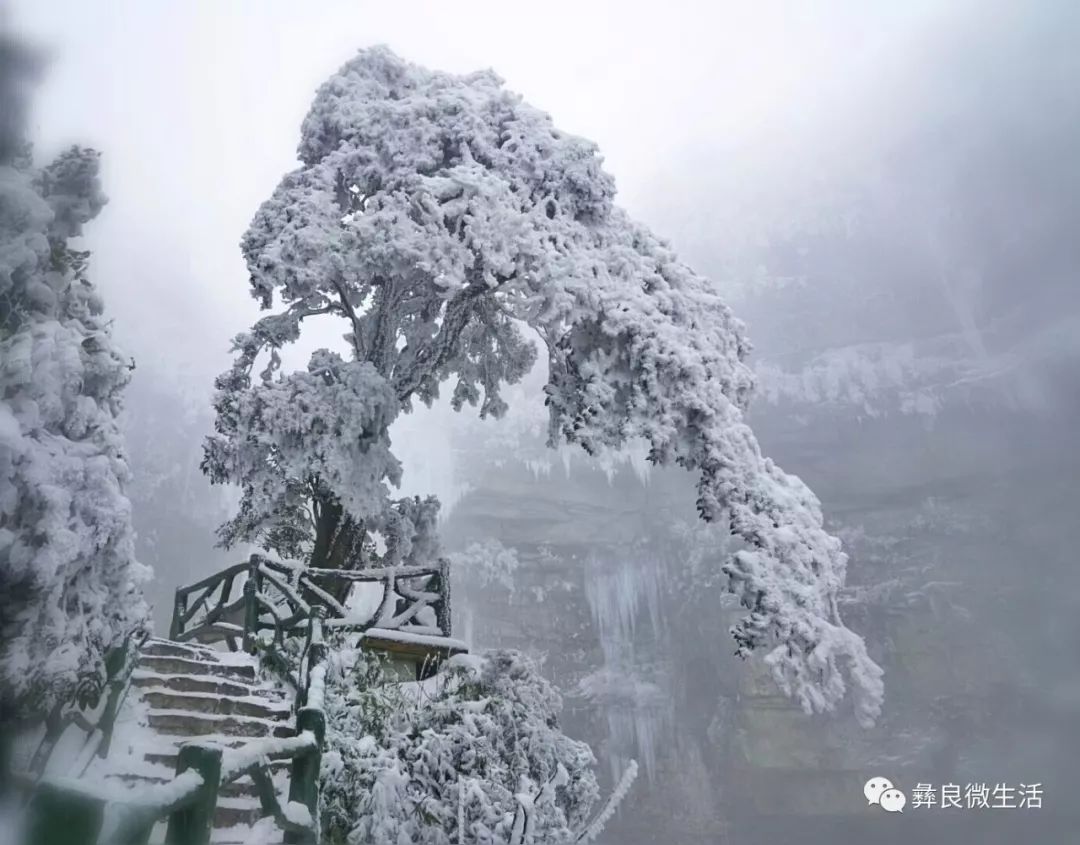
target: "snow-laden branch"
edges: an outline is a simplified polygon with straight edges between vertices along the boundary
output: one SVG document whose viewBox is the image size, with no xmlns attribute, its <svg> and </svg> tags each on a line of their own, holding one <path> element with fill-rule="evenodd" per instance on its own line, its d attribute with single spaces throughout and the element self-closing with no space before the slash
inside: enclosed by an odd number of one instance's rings
<svg viewBox="0 0 1080 845">
<path fill-rule="evenodd" d="M 397 484 L 401 469 L 389 449 L 388 425 L 417 398 L 430 402 L 447 380 L 453 384 L 452 404 L 479 406 L 481 415 L 503 415 L 502 388 L 521 379 L 535 359 L 530 326 L 548 347 L 549 443 L 569 442 L 594 453 L 626 447 L 634 438 L 647 444 L 652 463 L 681 465 L 698 477 L 698 510 L 704 520 L 725 520 L 746 546 L 725 568 L 730 588 L 750 612 L 733 630 L 741 655 L 762 647 L 780 685 L 809 711 L 830 710 L 852 689 L 859 719 L 869 723 L 881 709 L 881 672 L 837 613 L 836 596 L 845 579 L 846 555 L 823 527 L 820 505 L 808 487 L 764 457 L 744 417 L 754 387 L 744 329 L 707 280 L 681 262 L 668 245 L 614 205 L 615 189 L 594 144 L 556 130 L 548 116 L 524 103 L 489 72 L 460 76 L 424 70 L 381 48 L 363 51 L 320 89 L 302 128 L 300 169 L 288 174 L 256 215 L 242 242 L 254 292 L 266 307 L 317 307 L 329 300 L 366 303 L 349 321 L 358 357 L 349 362 L 321 350 L 304 371 L 254 386 L 237 368 L 218 381 L 219 436 L 208 443 L 206 465 L 213 478 L 243 483 L 245 497 L 227 538 L 284 537 L 295 544 L 312 543 L 310 525 L 298 518 L 309 490 L 299 480 L 317 478 L 314 495 L 336 502 L 357 526 L 387 517 L 390 484 Z M 392 536 L 433 549 L 433 522 L 417 528 L 399 522 Z M 355 213 L 342 185 L 363 198 L 362 213 Z"/>
<path fill-rule="evenodd" d="M 378 683 L 377 664 L 362 659 L 355 668 L 359 676 L 342 678 L 332 672 L 326 689 L 327 745 L 322 783 L 324 835 L 330 838 L 347 834 L 358 841 L 472 845 L 476 843 L 535 845 L 574 842 L 587 823 L 598 794 L 594 770 L 596 760 L 587 747 L 560 732 L 557 718 L 562 703 L 555 688 L 538 674 L 534 663 L 511 651 L 451 657 L 428 688 L 429 695 L 415 698 L 403 692 L 403 685 Z"/>
<path fill-rule="evenodd" d="M 577 837 L 576 842 L 586 845 L 594 841 L 600 834 L 607 823 L 625 798 L 637 776 L 638 768 L 636 761 L 631 760 L 602 810 Z"/>
</svg>

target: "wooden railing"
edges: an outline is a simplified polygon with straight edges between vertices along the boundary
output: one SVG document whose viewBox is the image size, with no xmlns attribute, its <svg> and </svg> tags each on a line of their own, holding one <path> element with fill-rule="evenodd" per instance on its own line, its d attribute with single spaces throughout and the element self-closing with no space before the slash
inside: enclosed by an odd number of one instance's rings
<svg viewBox="0 0 1080 845">
<path fill-rule="evenodd" d="M 230 649 L 254 652 L 257 641 L 265 631 L 271 633 L 270 645 L 280 652 L 287 636 L 304 634 L 312 608 L 324 608 L 328 627 L 361 632 L 373 627 L 432 636 L 450 637 L 450 604 L 448 563 L 444 560 L 433 566 L 408 566 L 360 570 L 317 569 L 273 561 L 254 553 L 247 562 L 238 564 L 176 592 L 170 639 L 206 643 L 225 642 Z M 383 591 L 375 612 L 361 616 L 349 609 L 347 596 L 355 584 L 379 584 Z"/>
<path fill-rule="evenodd" d="M 275 662 L 296 689 L 296 730 L 293 738 L 253 740 L 237 749 L 224 749 L 209 743 L 189 742 L 180 747 L 174 780 L 142 790 L 136 798 L 105 792 L 83 780 L 43 779 L 35 785 L 30 807 L 27 845 L 145 845 L 156 822 L 167 818 L 167 845 L 204 845 L 208 842 L 219 793 L 224 786 L 247 774 L 255 783 L 263 816 L 273 816 L 289 843 L 317 842 L 319 774 L 325 731 L 323 695 L 326 666 L 325 630 L 364 632 L 370 629 L 449 639 L 451 631 L 448 564 L 360 570 L 328 570 L 285 564 L 254 553 L 248 560 L 176 591 L 170 639 L 178 642 L 225 643 L 231 650 L 262 651 L 271 663 Z M 356 584 L 378 584 L 382 591 L 375 611 L 363 615 L 352 611 L 347 598 Z M 276 794 L 269 773 L 270 760 L 291 759 L 288 799 L 283 807 Z M 290 659 L 285 638 L 305 638 L 298 659 Z M 124 679 L 130 674 L 130 661 L 124 660 Z M 110 685 L 110 703 L 118 691 Z"/>
<path fill-rule="evenodd" d="M 46 779 L 37 784 L 31 803 L 24 845 L 146 845 L 156 823 L 167 818 L 166 845 L 207 845 L 221 788 L 247 774 L 255 783 L 263 816 L 271 816 L 285 833 L 286 843 L 314 843 L 318 841 L 319 774 L 326 726 L 323 703 L 326 650 L 323 637 L 325 609 L 316 605 L 305 618 L 306 640 L 301 656 L 295 737 L 256 739 L 232 750 L 208 743 L 190 742 L 180 746 L 174 780 L 144 789 L 135 798 L 99 790 L 85 781 Z M 291 759 L 288 799 L 283 807 L 268 772 L 271 760 Z"/>
<path fill-rule="evenodd" d="M 116 718 L 130 684 L 131 675 L 137 661 L 139 650 L 147 635 L 145 630 L 137 629 L 128 633 L 120 643 L 105 654 L 103 672 L 91 671 L 80 678 L 73 700 L 58 702 L 44 719 L 44 734 L 29 763 L 29 776 L 37 776 L 44 772 L 54 748 L 71 724 L 84 732 L 85 737 L 73 770 L 81 775 L 96 757 L 105 757 L 109 750 Z"/>
</svg>

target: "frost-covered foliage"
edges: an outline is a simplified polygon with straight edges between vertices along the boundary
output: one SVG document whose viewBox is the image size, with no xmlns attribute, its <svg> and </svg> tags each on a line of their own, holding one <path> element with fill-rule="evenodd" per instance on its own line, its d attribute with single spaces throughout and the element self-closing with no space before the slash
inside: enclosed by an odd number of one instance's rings
<svg viewBox="0 0 1080 845">
<path fill-rule="evenodd" d="M 363 548 L 363 536 L 391 505 L 380 485 L 396 481 L 398 467 L 389 450 L 388 425 L 415 399 L 430 403 L 450 380 L 453 406 L 478 405 L 482 417 L 505 412 L 502 387 L 529 372 L 536 352 L 523 327 L 530 326 L 547 348 L 548 441 L 581 445 L 590 454 L 623 447 L 636 438 L 646 443 L 651 463 L 680 465 L 698 474 L 698 511 L 705 520 L 725 519 L 745 545 L 725 566 L 730 588 L 750 611 L 733 631 L 741 655 L 763 646 L 778 682 L 808 710 L 830 710 L 853 685 L 858 715 L 867 722 L 880 711 L 881 672 L 839 616 L 835 597 L 845 578 L 846 555 L 823 527 L 819 502 L 806 485 L 763 456 L 744 416 L 754 385 L 744 330 L 709 282 L 681 262 L 666 243 L 614 205 L 615 188 L 593 143 L 556 130 L 548 116 L 525 103 L 489 71 L 460 76 L 424 70 L 381 48 L 363 51 L 320 89 L 301 130 L 300 168 L 287 175 L 257 214 L 243 240 L 253 294 L 266 309 L 279 308 L 236 339 L 237 364 L 218 381 L 218 435 L 208 442 L 205 465 L 213 480 L 239 482 L 245 491 L 240 516 L 223 530 L 224 540 L 253 539 L 305 548 L 320 562 L 327 546 Z M 307 374 L 282 375 L 279 350 L 299 337 L 305 318 L 335 316 L 347 327 L 348 358 L 317 352 Z M 333 407 L 339 401 L 357 407 L 362 419 L 346 423 Z M 266 432 L 287 418 L 295 423 L 287 432 Z M 256 358 L 266 351 L 269 364 L 255 377 Z"/>
<path fill-rule="evenodd" d="M 650 482 L 652 465 L 648 462 L 648 443 L 635 439 L 617 448 L 606 448 L 589 455 L 576 446 L 563 442 L 552 447 L 548 442 L 549 414 L 543 389 L 548 379 L 547 361 L 538 361 L 529 374 L 519 383 L 503 391 L 509 407 L 504 415 L 497 420 L 458 415 L 450 418 L 450 439 L 455 452 L 463 456 L 462 462 L 467 468 L 464 477 L 490 469 L 498 471 L 523 466 L 537 479 L 560 475 L 568 479 L 577 472 L 602 472 L 613 485 L 619 472 L 629 469 L 642 485 Z"/>
<path fill-rule="evenodd" d="M 455 573 L 464 578 L 466 582 L 481 588 L 494 584 L 497 584 L 512 592 L 514 588 L 514 573 L 521 564 L 516 550 L 505 546 L 497 540 L 490 538 L 484 541 L 471 543 L 464 550 L 448 555 Z"/>
<path fill-rule="evenodd" d="M 218 430 L 227 430 L 230 440 L 210 439 L 205 458 L 210 466 L 225 466 L 240 479 L 248 479 L 239 514 L 222 528 L 222 537 L 228 546 L 238 540 L 256 539 L 284 554 L 296 557 L 316 551 L 306 547 L 309 506 L 317 525 L 325 513 L 344 512 L 386 537 L 392 553 L 382 563 L 426 563 L 434 553 L 432 528 L 437 516 L 437 502 L 408 499 L 390 502 L 387 482 L 398 484 L 401 467 L 389 448 L 388 428 L 398 411 L 398 401 L 386 382 L 368 361 L 351 365 L 335 353 L 320 349 L 312 355 L 308 370 L 265 381 L 259 389 L 242 391 L 230 397 L 227 411 L 219 403 Z M 354 542 L 362 538 L 350 536 L 348 542 L 336 542 L 320 562 L 341 564 L 355 551 Z"/>
<path fill-rule="evenodd" d="M 99 673 L 105 651 L 130 630 L 144 624 L 147 612 L 139 589 L 148 571 L 135 561 L 129 500 L 124 491 L 130 477 L 117 419 L 121 393 L 129 378 L 129 364 L 113 346 L 99 293 L 86 277 L 87 253 L 75 250 L 69 243 L 106 202 L 99 185 L 97 153 L 74 147 L 43 169 L 33 169 L 25 152 L 0 161 L 0 715 L 11 718 L 40 716 L 59 699 L 70 697 L 82 673 Z M 9 151 L 18 145 L 4 142 L 0 149 Z"/>
<path fill-rule="evenodd" d="M 927 356 L 917 356 L 912 343 L 888 344 L 872 343 L 826 351 L 805 364 L 800 372 L 788 372 L 775 364 L 763 363 L 758 368 L 762 394 L 769 402 L 778 403 L 783 401 L 819 407 L 853 406 L 866 416 L 875 417 L 894 410 L 907 414 L 933 415 L 940 405 L 938 385 L 944 380 L 942 376 L 951 376 L 954 385 L 964 377 L 956 365 L 942 358 L 929 360 Z"/>
<path fill-rule="evenodd" d="M 354 661 L 349 652 L 337 652 L 327 689 L 328 734 L 322 770 L 322 818 L 324 841 L 331 843 L 412 843 L 416 845 L 501 845 L 514 841 L 515 823 L 530 834 L 518 842 L 570 843 L 588 827 L 588 815 L 598 796 L 593 754 L 585 744 L 572 740 L 557 728 L 561 698 L 527 658 L 515 652 L 497 651 L 478 656 L 458 656 L 425 686 L 384 684 L 379 663 L 370 656 Z"/>
</svg>

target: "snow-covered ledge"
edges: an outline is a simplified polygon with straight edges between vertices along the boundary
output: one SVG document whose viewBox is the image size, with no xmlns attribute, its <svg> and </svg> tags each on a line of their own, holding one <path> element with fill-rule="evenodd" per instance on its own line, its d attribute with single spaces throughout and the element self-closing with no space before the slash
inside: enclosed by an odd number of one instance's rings
<svg viewBox="0 0 1080 845">
<path fill-rule="evenodd" d="M 455 638 L 380 628 L 369 628 L 363 635 L 360 646 L 366 650 L 385 653 L 400 680 L 422 680 L 433 675 L 442 662 L 458 654 L 468 653 L 468 645 L 463 641 Z"/>
</svg>

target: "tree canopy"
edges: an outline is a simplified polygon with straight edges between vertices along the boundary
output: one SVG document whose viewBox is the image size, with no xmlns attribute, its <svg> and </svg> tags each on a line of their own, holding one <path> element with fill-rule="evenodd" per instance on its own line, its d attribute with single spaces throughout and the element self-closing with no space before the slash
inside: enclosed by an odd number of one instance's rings
<svg viewBox="0 0 1080 845">
<path fill-rule="evenodd" d="M 75 147 L 41 170 L 33 167 L 20 120 L 32 57 L 19 43 L 0 37 L 0 102 L 6 107 L 0 137 L 0 718 L 41 717 L 51 706 L 70 699 L 83 674 L 103 676 L 103 654 L 125 634 L 146 622 L 147 611 L 140 589 L 149 572 L 135 560 L 130 502 L 125 491 L 130 476 L 118 421 L 121 394 L 130 377 L 128 361 L 114 347 L 100 294 L 86 276 L 88 254 L 69 243 L 106 203 L 99 181 L 97 152 Z"/>
<path fill-rule="evenodd" d="M 242 238 L 253 294 L 270 314 L 235 339 L 235 365 L 218 379 L 216 435 L 207 440 L 204 467 L 213 481 L 240 483 L 243 495 L 239 513 L 222 528 L 222 542 L 251 541 L 325 565 L 394 564 L 432 553 L 435 499 L 391 499 L 402 470 L 391 450 L 389 425 L 417 399 L 430 404 L 450 381 L 453 407 L 478 406 L 482 416 L 503 414 L 502 386 L 520 380 L 536 359 L 530 328 L 548 352 L 549 443 L 566 441 L 595 454 L 642 438 L 654 463 L 679 465 L 697 474 L 698 512 L 704 520 L 725 519 L 745 545 L 725 566 L 730 589 L 750 612 L 732 630 L 741 655 L 763 646 L 778 683 L 808 710 L 831 710 L 853 686 L 858 716 L 870 722 L 881 709 L 881 671 L 839 616 L 836 599 L 848 562 L 838 540 L 824 530 L 819 502 L 805 484 L 764 457 L 744 417 L 754 386 L 744 329 L 707 280 L 682 263 L 669 245 L 614 205 L 615 185 L 593 143 L 557 130 L 548 116 L 506 89 L 491 71 L 460 76 L 426 70 L 378 48 L 361 52 L 320 88 L 302 128 L 299 168 L 286 175 Z M 305 371 L 283 373 L 279 350 L 298 339 L 305 319 L 337 317 L 346 329 L 347 353 L 317 350 Z"/>
</svg>

